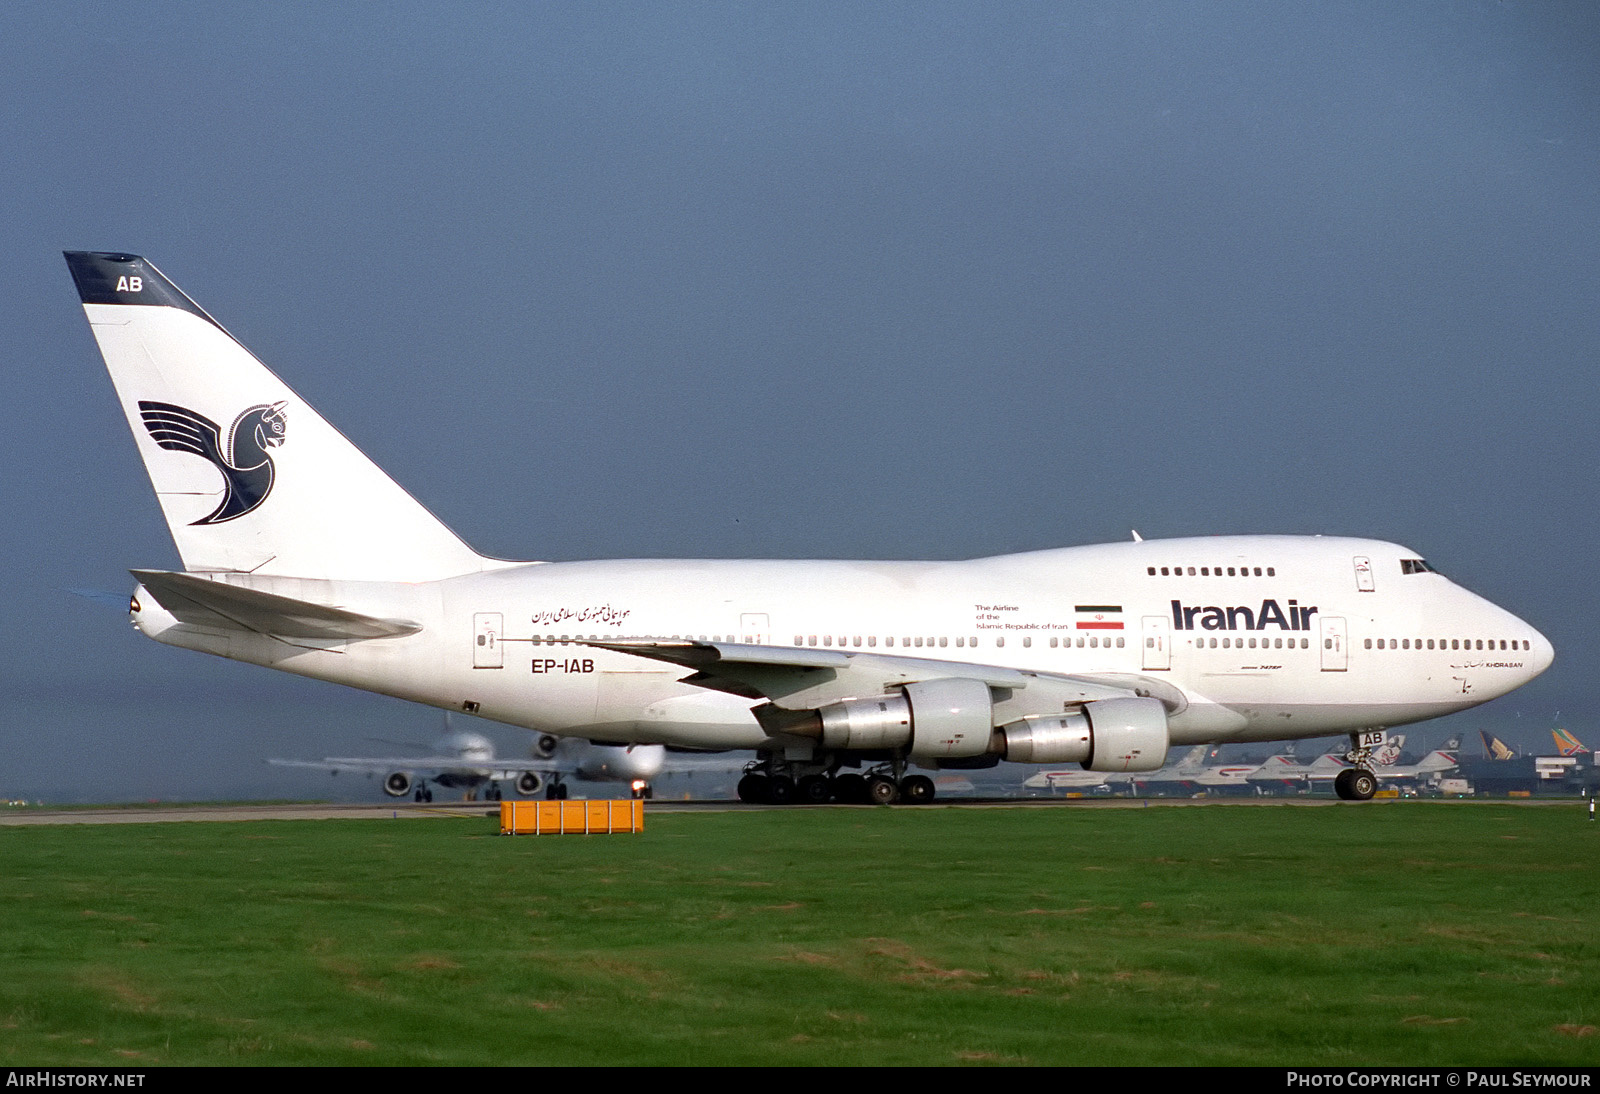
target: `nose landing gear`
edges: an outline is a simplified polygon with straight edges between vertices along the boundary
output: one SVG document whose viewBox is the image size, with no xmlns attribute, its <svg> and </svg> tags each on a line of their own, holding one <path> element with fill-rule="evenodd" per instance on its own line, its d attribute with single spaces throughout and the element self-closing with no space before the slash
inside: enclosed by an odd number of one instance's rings
<svg viewBox="0 0 1600 1094">
<path fill-rule="evenodd" d="M 1374 796 L 1377 788 L 1377 778 L 1371 771 L 1364 768 L 1355 768 L 1342 771 L 1335 777 L 1334 788 L 1337 796 L 1342 799 L 1362 801 L 1369 800 Z"/>
<path fill-rule="evenodd" d="M 1351 734 L 1351 748 L 1345 755 L 1345 759 L 1355 766 L 1339 773 L 1334 780 L 1335 793 L 1340 799 L 1364 801 L 1372 799 L 1378 787 L 1378 780 L 1371 767 L 1373 750 L 1383 745 L 1386 735 L 1384 730 L 1374 730 Z"/>
</svg>

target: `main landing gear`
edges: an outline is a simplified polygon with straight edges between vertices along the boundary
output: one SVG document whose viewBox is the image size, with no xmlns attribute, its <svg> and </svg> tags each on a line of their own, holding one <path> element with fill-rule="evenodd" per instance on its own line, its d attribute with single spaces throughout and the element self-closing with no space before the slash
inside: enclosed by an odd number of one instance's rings
<svg viewBox="0 0 1600 1094">
<path fill-rule="evenodd" d="M 816 770 L 816 764 L 805 765 L 813 769 L 803 773 L 795 770 L 798 765 L 766 761 L 747 772 L 739 782 L 737 792 L 740 802 L 765 804 L 825 804 L 831 802 L 854 804 L 925 804 L 933 801 L 936 793 L 933 781 L 925 775 L 903 775 L 904 763 L 897 760 L 864 773 L 837 774 L 834 769 Z"/>
</svg>

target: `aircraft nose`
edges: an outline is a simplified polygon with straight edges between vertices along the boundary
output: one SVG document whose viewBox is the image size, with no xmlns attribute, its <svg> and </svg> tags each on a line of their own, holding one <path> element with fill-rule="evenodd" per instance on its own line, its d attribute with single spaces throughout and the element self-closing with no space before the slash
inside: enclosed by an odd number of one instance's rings
<svg viewBox="0 0 1600 1094">
<path fill-rule="evenodd" d="M 1531 655 L 1529 661 L 1529 679 L 1536 677 L 1544 672 L 1552 664 L 1554 656 L 1553 644 L 1541 633 L 1533 631 Z"/>
</svg>

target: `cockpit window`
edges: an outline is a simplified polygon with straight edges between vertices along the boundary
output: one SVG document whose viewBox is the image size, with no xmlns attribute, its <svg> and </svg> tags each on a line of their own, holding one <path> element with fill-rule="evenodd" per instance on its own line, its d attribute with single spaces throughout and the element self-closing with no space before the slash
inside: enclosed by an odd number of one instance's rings
<svg viewBox="0 0 1600 1094">
<path fill-rule="evenodd" d="M 1400 564 L 1403 575 L 1437 572 L 1423 559 L 1401 559 Z"/>
</svg>

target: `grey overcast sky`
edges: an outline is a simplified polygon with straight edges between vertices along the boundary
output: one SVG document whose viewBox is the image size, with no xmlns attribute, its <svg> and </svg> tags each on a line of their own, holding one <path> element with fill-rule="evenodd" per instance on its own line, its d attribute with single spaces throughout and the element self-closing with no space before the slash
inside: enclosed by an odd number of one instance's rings
<svg viewBox="0 0 1600 1094">
<path fill-rule="evenodd" d="M 1315 3 L 65 4 L 21 0 L 0 15 L 4 395 L 0 407 L 6 605 L 0 661 L 0 794 L 84 798 L 266 794 L 283 785 L 261 758 L 367 749 L 366 735 L 427 741 L 437 714 L 156 645 L 132 634 L 123 614 L 62 590 L 131 588 L 126 568 L 179 565 L 58 252 L 65 248 L 142 252 L 472 544 L 504 557 L 704 556 L 960 557 L 1123 538 L 1261 531 L 1393 538 L 1545 631 L 1558 649 L 1553 670 L 1519 694 L 1412 733 L 1492 730 L 1540 748 L 1557 720 L 1599 744 L 1595 465 L 1600 337 L 1600 7 L 1587 2 Z"/>
</svg>

